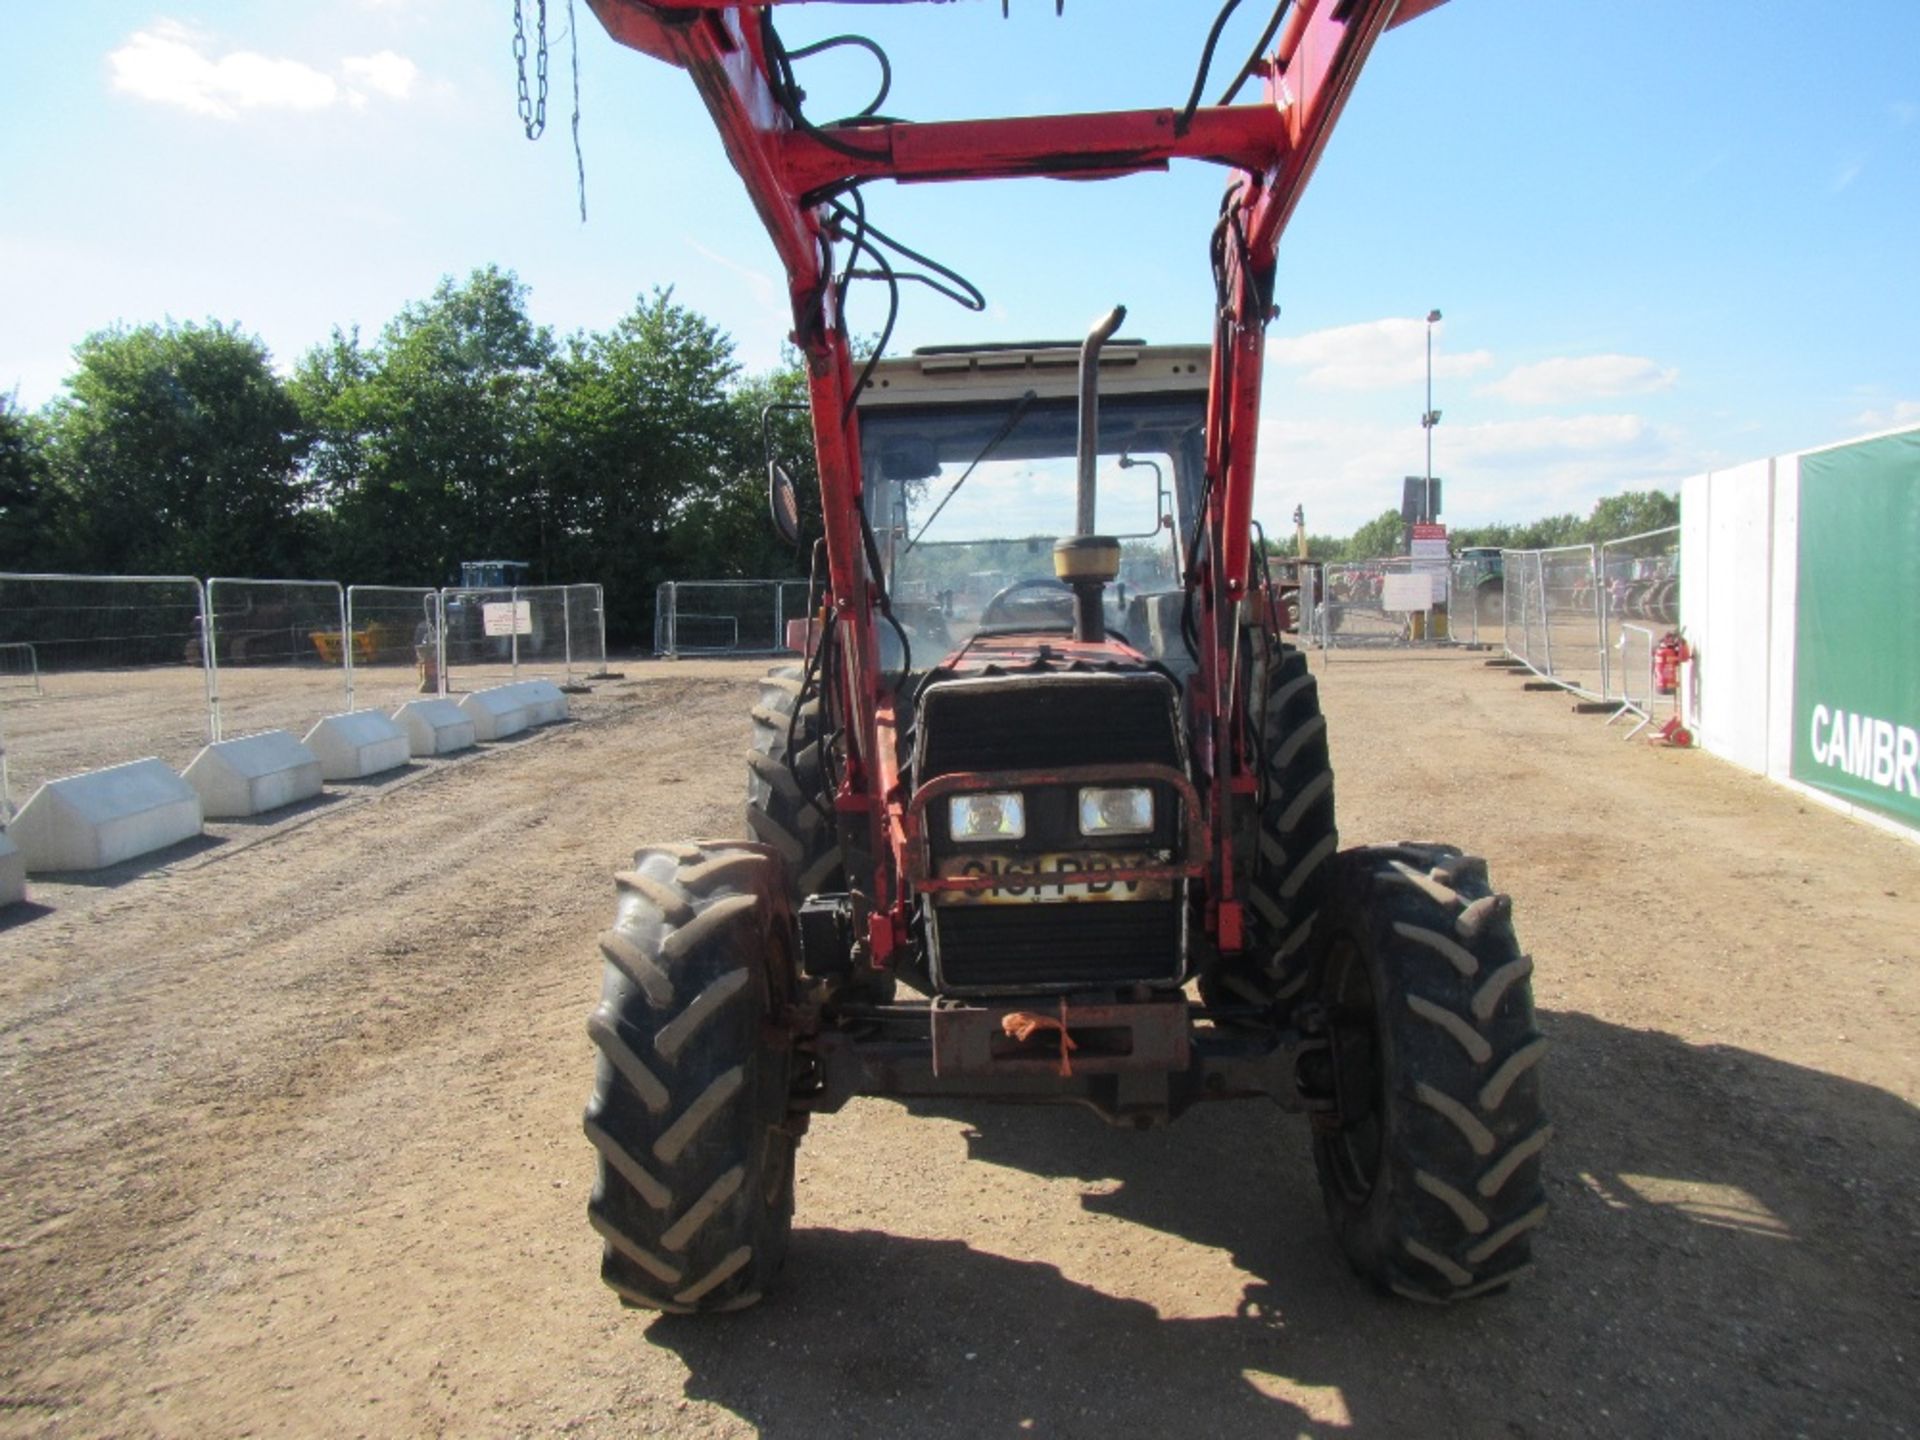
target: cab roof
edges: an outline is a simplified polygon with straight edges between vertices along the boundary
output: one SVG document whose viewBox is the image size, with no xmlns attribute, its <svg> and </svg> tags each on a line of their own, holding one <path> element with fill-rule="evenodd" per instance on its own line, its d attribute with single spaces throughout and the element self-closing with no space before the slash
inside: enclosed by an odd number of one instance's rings
<svg viewBox="0 0 1920 1440">
<path fill-rule="evenodd" d="M 969 347 L 928 347 L 906 356 L 884 358 L 875 365 L 859 398 L 862 410 L 1016 399 L 1031 389 L 1040 400 L 1078 398 L 1079 342 L 1042 341 Z M 1101 396 L 1205 395 L 1209 387 L 1211 352 L 1208 345 L 1149 345 L 1136 341 L 1114 341 L 1102 350 L 1099 363 Z"/>
</svg>

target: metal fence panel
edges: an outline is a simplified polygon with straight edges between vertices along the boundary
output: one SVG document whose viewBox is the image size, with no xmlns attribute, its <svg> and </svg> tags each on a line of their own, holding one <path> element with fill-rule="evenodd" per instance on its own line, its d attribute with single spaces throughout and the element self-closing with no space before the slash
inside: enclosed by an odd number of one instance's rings
<svg viewBox="0 0 1920 1440">
<path fill-rule="evenodd" d="M 207 603 L 201 582 L 192 577 L 126 577 L 0 573 L 0 655 L 7 656 L 7 682 L 0 690 L 8 747 L 0 782 L 0 815 L 7 819 L 44 781 L 148 756 L 182 767 L 214 733 L 208 680 L 201 655 Z"/>
<path fill-rule="evenodd" d="M 740 580 L 736 581 L 682 581 L 663 584 L 656 608 L 656 653 L 673 658 L 696 655 L 766 656 L 786 652 L 786 620 L 804 617 L 806 582 L 795 580 Z"/>
<path fill-rule="evenodd" d="M 570 617 L 566 586 L 516 586 L 511 599 L 525 613 L 525 629 L 515 633 L 512 654 L 515 679 L 544 679 L 563 684 L 571 682 L 571 657 L 568 651 Z"/>
<path fill-rule="evenodd" d="M 1576 695 L 1599 701 L 1607 692 L 1609 657 L 1598 576 L 1596 546 L 1580 545 L 1529 551 L 1503 551 L 1508 612 L 1504 640 L 1506 653 Z"/>
<path fill-rule="evenodd" d="M 319 718 L 353 708 L 352 648 L 348 636 L 344 588 L 336 581 L 217 577 L 207 581 L 208 635 L 206 654 L 217 737 L 224 739 L 272 729 L 291 730 L 298 738 Z"/>
<path fill-rule="evenodd" d="M 1389 578 L 1430 573 L 1430 567 L 1405 557 L 1388 557 L 1360 562 L 1330 563 L 1324 567 L 1324 590 L 1314 608 L 1309 629 L 1313 643 L 1326 650 L 1344 647 L 1438 643 L 1445 629 L 1435 621 L 1436 607 L 1444 598 L 1429 591 L 1430 607 L 1423 611 L 1388 609 L 1386 605 Z"/>
<path fill-rule="evenodd" d="M 0 643 L 0 689 L 30 689 L 35 696 L 43 693 L 39 671 L 37 646 L 33 642 L 9 641 Z"/>
<path fill-rule="evenodd" d="M 473 588 L 452 586 L 441 591 L 440 673 L 442 693 L 462 693 L 511 682 L 515 678 L 514 663 L 523 628 L 531 623 L 531 609 L 524 613 L 516 607 L 512 587 Z"/>
<path fill-rule="evenodd" d="M 1645 626 L 1628 623 L 1621 625 L 1610 671 L 1611 698 L 1621 702 L 1608 723 L 1628 715 L 1637 716 L 1639 723 L 1626 733 L 1629 740 L 1651 722 L 1655 697 L 1653 667 L 1654 633 Z"/>
<path fill-rule="evenodd" d="M 438 693 L 439 592 L 431 587 L 357 586 L 347 587 L 347 625 L 352 647 L 354 704 L 362 708 L 393 709 L 421 695 Z"/>
<path fill-rule="evenodd" d="M 675 652 L 673 648 L 674 620 L 677 585 L 673 582 L 663 582 L 657 587 L 654 611 L 654 633 L 653 652 L 656 656 L 675 658 Z"/>
<path fill-rule="evenodd" d="M 605 602 L 603 588 L 598 584 L 576 584 L 565 587 L 564 621 L 570 678 L 590 680 L 607 678 Z"/>
<path fill-rule="evenodd" d="M 778 638 L 780 652 L 785 653 L 794 653 L 786 643 L 785 627 L 788 622 L 809 618 L 808 604 L 812 589 L 810 580 L 787 579 L 776 582 L 779 588 L 778 598 L 781 632 Z"/>
<path fill-rule="evenodd" d="M 1644 626 L 1669 627 L 1680 623 L 1680 529 L 1675 526 L 1609 540 L 1600 547 L 1598 566 L 1604 631 L 1610 655 L 1618 655 L 1625 640 L 1629 621 Z M 1629 691 L 1610 677 L 1607 699 L 1627 699 Z"/>
<path fill-rule="evenodd" d="M 1544 652 L 1539 619 L 1542 603 L 1539 593 L 1541 572 L 1536 552 L 1510 550 L 1502 552 L 1504 579 L 1503 647 L 1508 656 L 1521 661 L 1538 673 L 1543 673 L 1551 665 Z"/>
<path fill-rule="evenodd" d="M 1454 559 L 1449 568 L 1447 638 L 1455 643 L 1472 647 L 1503 644 L 1504 624 L 1504 575 L 1484 559 Z"/>
</svg>

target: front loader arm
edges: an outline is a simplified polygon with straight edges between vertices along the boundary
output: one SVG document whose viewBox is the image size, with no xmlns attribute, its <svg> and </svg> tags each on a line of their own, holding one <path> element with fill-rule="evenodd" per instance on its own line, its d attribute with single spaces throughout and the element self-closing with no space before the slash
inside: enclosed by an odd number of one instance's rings
<svg viewBox="0 0 1920 1440">
<path fill-rule="evenodd" d="M 892 854 L 897 864 L 877 866 L 870 942 L 880 963 L 907 934 L 906 896 L 896 886 L 907 851 L 896 762 L 880 732 L 891 701 L 882 689 L 874 622 L 878 578 L 868 572 L 859 513 L 861 481 L 851 345 L 837 302 L 827 200 L 855 183 L 880 179 L 909 182 L 1037 176 L 1086 179 L 1163 169 L 1176 158 L 1212 161 L 1234 170 L 1213 241 L 1218 298 L 1207 443 L 1208 502 L 1203 562 L 1195 579 L 1203 643 L 1197 701 L 1210 722 L 1201 736 L 1211 813 L 1224 818 L 1234 790 L 1252 788 L 1255 762 L 1236 745 L 1246 698 L 1232 693 L 1232 616 L 1249 593 L 1253 491 L 1265 327 L 1270 319 L 1276 248 L 1368 55 L 1383 29 L 1435 7 L 1434 0 L 1296 0 L 1267 67 L 1264 101 L 1241 106 L 939 122 L 876 122 L 803 129 L 780 103 L 761 26 L 772 0 L 588 0 L 612 38 L 689 71 L 786 269 L 796 342 L 806 358 L 827 543 L 830 599 L 846 650 L 843 709 L 853 743 L 839 809 L 868 825 L 872 855 Z M 1242 944 L 1226 825 L 1217 822 L 1211 925 L 1223 950 Z"/>
</svg>

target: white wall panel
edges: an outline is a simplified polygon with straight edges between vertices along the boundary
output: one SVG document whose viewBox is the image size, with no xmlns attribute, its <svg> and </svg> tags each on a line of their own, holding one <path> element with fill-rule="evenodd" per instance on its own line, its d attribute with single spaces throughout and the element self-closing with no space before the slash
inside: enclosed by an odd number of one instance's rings
<svg viewBox="0 0 1920 1440">
<path fill-rule="evenodd" d="M 1768 765 L 1768 709 L 1771 696 L 1772 459 L 1713 473 L 1708 480 L 1708 573 L 1706 579 L 1706 629 L 1689 631 L 1699 652 L 1694 675 L 1700 698 L 1700 743 L 1707 749 L 1749 769 L 1764 773 Z"/>
<path fill-rule="evenodd" d="M 1766 772 L 1772 779 L 1785 780 L 1790 774 L 1793 737 L 1794 669 L 1798 585 L 1799 455 L 1776 457 L 1773 476 L 1772 580 L 1770 632 L 1770 677 L 1767 709 L 1768 729 Z"/>
</svg>

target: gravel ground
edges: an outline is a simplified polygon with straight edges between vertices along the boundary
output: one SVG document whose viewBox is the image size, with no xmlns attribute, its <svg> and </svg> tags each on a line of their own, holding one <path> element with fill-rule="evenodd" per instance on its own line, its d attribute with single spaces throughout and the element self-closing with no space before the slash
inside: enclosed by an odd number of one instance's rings
<svg viewBox="0 0 1920 1440">
<path fill-rule="evenodd" d="M 1085 1114 L 860 1102 L 815 1124 L 802 1148 L 796 1233 L 783 1287 L 755 1312 L 701 1321 L 625 1312 L 601 1286 L 584 1210 L 593 1158 L 578 1129 L 611 875 L 639 841 L 737 833 L 753 663 L 639 663 L 576 707 L 577 720 L 454 763 L 423 764 L 265 824 L 216 826 L 202 844 L 77 885 L 42 886 L 0 934 L 0 1433 L 41 1435 L 978 1434 L 1903 1436 L 1920 1431 L 1919 851 L 1696 753 L 1652 749 L 1464 654 L 1381 652 L 1316 663 L 1332 730 L 1345 843 L 1439 837 L 1488 856 L 1533 955 L 1556 1137 L 1546 1176 L 1556 1215 L 1536 1243 L 1537 1274 L 1506 1295 L 1445 1312 L 1374 1298 L 1344 1268 L 1320 1215 L 1303 1122 L 1257 1105 L 1206 1107 L 1159 1134 L 1118 1133 Z"/>
</svg>

